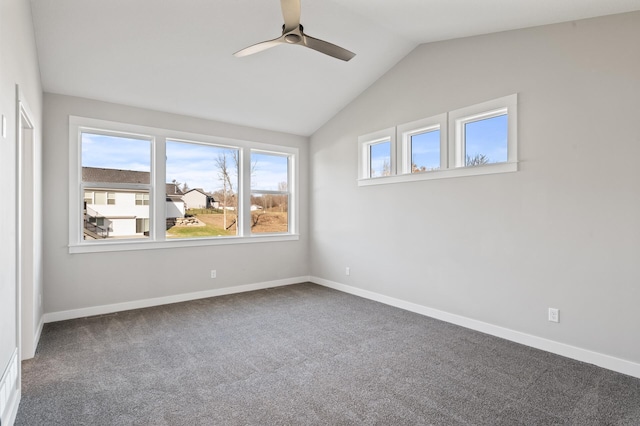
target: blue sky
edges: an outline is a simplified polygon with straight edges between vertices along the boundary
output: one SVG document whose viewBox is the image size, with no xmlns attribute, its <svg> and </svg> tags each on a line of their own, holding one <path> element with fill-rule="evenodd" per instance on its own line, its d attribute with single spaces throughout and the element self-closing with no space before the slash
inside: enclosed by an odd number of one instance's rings
<svg viewBox="0 0 640 426">
<path fill-rule="evenodd" d="M 235 150 L 207 145 L 203 145 L 190 143 L 167 141 L 166 148 L 167 159 L 166 166 L 166 170 L 167 182 L 171 182 L 175 179 L 182 184 L 187 183 L 190 189 L 197 188 L 201 188 L 208 192 L 214 192 L 223 188 L 223 182 L 218 172 L 217 160 L 220 155 L 226 155 L 226 159 L 228 170 L 231 176 L 231 180 L 235 191 L 237 190 L 237 169 L 232 155 Z"/>
<path fill-rule="evenodd" d="M 411 149 L 412 163 L 416 165 L 418 168 L 425 167 L 427 171 L 440 168 L 440 130 L 434 130 L 428 132 L 417 134 L 411 136 Z"/>
<path fill-rule="evenodd" d="M 495 117 L 467 123 L 465 126 L 466 148 L 466 155 L 472 157 L 478 154 L 485 154 L 489 159 L 489 163 L 502 162 L 507 162 L 507 123 L 508 117 L 506 114 Z"/>
<path fill-rule="evenodd" d="M 167 159 L 166 168 L 166 182 L 172 182 L 174 179 L 181 183 L 187 183 L 190 188 L 202 188 L 210 193 L 222 189 L 222 181 L 219 176 L 216 160 L 220 154 L 227 154 L 227 163 L 235 190 L 237 189 L 237 171 L 232 155 L 232 149 L 200 144 L 171 141 L 167 141 L 166 148 Z M 151 142 L 146 140 L 82 133 L 82 166 L 141 171 L 150 171 L 151 159 Z M 288 160 L 286 156 L 258 153 L 253 153 L 254 172 L 252 178 L 252 189 L 277 190 L 279 182 L 287 182 Z"/>
<path fill-rule="evenodd" d="M 151 142 L 146 140 L 82 133 L 82 166 L 115 169 L 141 171 L 149 172 L 151 161 Z"/>
<path fill-rule="evenodd" d="M 260 153 L 252 153 L 252 159 L 253 169 L 252 182 L 251 186 L 253 190 L 278 190 L 278 183 L 288 181 L 288 158 L 284 156 Z"/>
<path fill-rule="evenodd" d="M 373 144 L 370 147 L 370 161 L 371 165 L 370 176 L 373 177 L 379 177 L 384 175 L 383 173 L 385 162 L 390 167 L 390 142 L 390 141 Z"/>
</svg>

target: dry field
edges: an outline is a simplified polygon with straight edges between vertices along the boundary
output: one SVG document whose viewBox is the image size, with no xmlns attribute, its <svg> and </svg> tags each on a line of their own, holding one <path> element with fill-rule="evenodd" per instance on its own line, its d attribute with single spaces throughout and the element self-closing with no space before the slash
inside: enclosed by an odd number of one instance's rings
<svg viewBox="0 0 640 426">
<path fill-rule="evenodd" d="M 223 214 L 215 213 L 208 213 L 204 214 L 196 214 L 197 218 L 207 226 L 198 226 L 189 227 L 185 226 L 175 226 L 167 230 L 167 237 L 172 238 L 204 237 L 213 236 L 231 236 L 236 235 L 235 215 L 231 214 L 227 214 L 227 222 L 226 224 L 229 229 L 224 230 L 224 219 Z M 275 233 L 288 231 L 288 212 L 252 212 L 252 233 Z"/>
</svg>

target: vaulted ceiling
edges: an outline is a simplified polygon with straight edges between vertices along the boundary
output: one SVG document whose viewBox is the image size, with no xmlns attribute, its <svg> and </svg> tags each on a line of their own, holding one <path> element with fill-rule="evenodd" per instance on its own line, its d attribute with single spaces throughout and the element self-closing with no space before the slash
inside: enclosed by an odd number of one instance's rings
<svg viewBox="0 0 640 426">
<path fill-rule="evenodd" d="M 418 45 L 424 43 L 631 11 L 640 9 L 640 0 L 302 0 L 301 22 L 309 35 L 340 45 L 356 53 L 354 60 L 344 62 L 299 46 L 283 45 L 248 57 L 236 58 L 231 54 L 249 45 L 280 36 L 283 19 L 279 0 L 31 0 L 43 88 L 48 92 L 77 96 L 302 135 L 310 135 Z"/>
</svg>

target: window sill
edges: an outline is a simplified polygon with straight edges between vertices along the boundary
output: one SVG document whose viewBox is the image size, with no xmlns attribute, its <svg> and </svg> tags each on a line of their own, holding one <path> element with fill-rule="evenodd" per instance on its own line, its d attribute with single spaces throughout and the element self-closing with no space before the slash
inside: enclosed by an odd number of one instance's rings
<svg viewBox="0 0 640 426">
<path fill-rule="evenodd" d="M 254 243 L 279 242 L 286 241 L 295 241 L 299 240 L 299 234 L 269 234 L 267 235 L 254 235 L 250 237 L 231 237 L 191 239 L 176 239 L 160 241 L 152 241 L 148 240 L 144 241 L 135 240 L 105 241 L 97 241 L 85 242 L 81 244 L 69 245 L 69 254 L 107 252 L 128 251 L 158 249 L 169 249 L 176 248 L 227 245 Z"/>
<path fill-rule="evenodd" d="M 366 186 L 397 183 L 418 181 L 451 178 L 481 175 L 503 173 L 514 172 L 518 170 L 518 162 L 507 162 L 505 163 L 500 163 L 469 167 L 465 167 L 432 171 L 417 173 L 371 178 L 361 179 L 358 180 L 358 186 Z"/>
</svg>

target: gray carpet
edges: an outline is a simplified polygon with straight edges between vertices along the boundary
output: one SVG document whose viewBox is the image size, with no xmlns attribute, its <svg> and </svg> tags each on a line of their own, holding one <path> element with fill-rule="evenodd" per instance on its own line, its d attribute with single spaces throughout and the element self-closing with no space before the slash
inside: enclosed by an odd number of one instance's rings
<svg viewBox="0 0 640 426">
<path fill-rule="evenodd" d="M 424 425 L 564 424 L 585 425 L 640 425 L 640 380 L 367 300 L 311 284 L 310 283 L 49 324 L 45 326 L 35 358 L 23 363 L 23 394 L 16 425 Z"/>
</svg>

